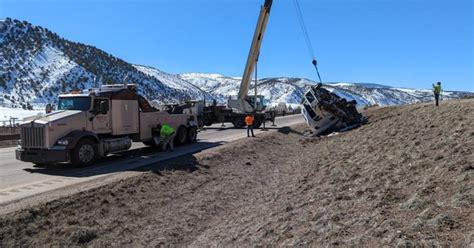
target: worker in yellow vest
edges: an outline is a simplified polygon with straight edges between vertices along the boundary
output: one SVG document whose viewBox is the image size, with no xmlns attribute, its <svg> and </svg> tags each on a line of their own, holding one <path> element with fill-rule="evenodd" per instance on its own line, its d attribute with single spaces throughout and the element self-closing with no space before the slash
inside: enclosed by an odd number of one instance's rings
<svg viewBox="0 0 474 248">
<path fill-rule="evenodd" d="M 158 125 L 158 129 L 160 130 L 161 143 L 162 147 L 162 151 L 166 151 L 169 145 L 170 150 L 173 152 L 174 150 L 174 145 L 175 129 L 165 123 L 166 124 L 160 125 L 162 124 Z"/>
<path fill-rule="evenodd" d="M 439 99 L 441 92 L 441 82 L 437 82 L 435 86 L 435 84 L 433 84 L 433 91 L 435 98 L 435 102 L 436 106 L 439 106 Z"/>
</svg>

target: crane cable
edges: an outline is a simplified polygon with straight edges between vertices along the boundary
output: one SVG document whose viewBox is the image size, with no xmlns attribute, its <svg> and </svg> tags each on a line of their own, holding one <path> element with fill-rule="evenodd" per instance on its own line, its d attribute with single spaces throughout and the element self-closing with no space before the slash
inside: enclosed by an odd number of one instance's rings
<svg viewBox="0 0 474 248">
<path fill-rule="evenodd" d="M 317 61 L 315 57 L 310 38 L 309 37 L 307 29 L 304 21 L 303 16 L 298 0 L 293 0 L 293 1 L 298 19 L 299 24 L 301 28 L 305 41 L 307 48 L 312 60 L 312 64 L 314 65 L 317 75 L 319 79 L 320 83 L 322 83 L 321 77 L 317 66 Z"/>
</svg>

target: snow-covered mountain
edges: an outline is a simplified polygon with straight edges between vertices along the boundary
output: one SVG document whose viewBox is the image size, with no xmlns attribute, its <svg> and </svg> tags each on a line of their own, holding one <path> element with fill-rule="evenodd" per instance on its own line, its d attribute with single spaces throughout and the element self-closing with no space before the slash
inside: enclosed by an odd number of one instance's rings
<svg viewBox="0 0 474 248">
<path fill-rule="evenodd" d="M 196 98 L 203 94 L 198 89 L 178 79 L 173 80 L 172 76 L 165 73 L 159 73 L 141 66 L 134 66 L 95 47 L 66 40 L 47 29 L 27 23 L 28 22 L 8 19 L 0 21 L 0 105 L 8 107 L 20 107 L 26 109 L 30 109 L 56 100 L 58 94 L 75 89 L 83 89 L 97 86 L 103 84 L 122 83 L 125 78 L 130 83 L 138 83 L 140 92 L 148 98 L 155 100 L 161 103 Z"/>
<path fill-rule="evenodd" d="M 177 102 L 184 99 L 201 99 L 205 97 L 207 99 L 217 99 L 221 97 L 221 96 L 208 92 L 193 84 L 188 81 L 184 80 L 177 75 L 164 72 L 156 68 L 150 66 L 138 65 L 133 65 L 137 70 L 149 76 L 158 80 L 164 84 L 169 87 L 180 91 L 185 94 L 186 97 L 182 97 L 181 99 L 173 99 L 172 102 Z M 155 100 L 154 98 L 148 98 L 151 100 Z"/>
<path fill-rule="evenodd" d="M 75 89 L 84 89 L 104 84 L 121 83 L 126 78 L 127 82 L 138 84 L 140 93 L 150 100 L 156 103 L 174 103 L 188 99 L 201 99 L 205 96 L 207 100 L 215 99 L 221 103 L 225 103 L 228 97 L 237 95 L 240 82 L 240 78 L 223 76 L 218 74 L 188 73 L 176 75 L 170 74 L 149 66 L 131 64 L 92 46 L 65 40 L 49 30 L 26 22 L 7 18 L 0 21 L 0 106 L 3 107 L 2 114 L 6 108 L 40 109 L 47 103 L 55 102 L 58 94 Z M 431 90 L 420 90 L 397 88 L 374 84 L 338 83 L 329 83 L 324 86 L 342 97 L 356 100 L 360 105 L 372 104 L 387 105 L 412 103 L 431 100 L 432 96 Z M 298 105 L 307 87 L 316 84 L 312 80 L 301 78 L 275 77 L 258 80 L 258 94 L 264 95 L 273 106 L 279 103 Z M 466 92 L 444 92 L 443 99 L 455 99 L 474 94 Z M 254 94 L 253 83 L 249 93 Z M 0 120 L 5 118 L 0 113 Z"/>
<path fill-rule="evenodd" d="M 421 90 L 391 87 L 378 84 L 362 83 L 325 83 L 324 87 L 342 97 L 352 100 L 356 100 L 359 105 L 372 105 L 377 104 L 381 106 L 416 103 L 429 101 L 433 100 L 433 94 L 431 90 Z M 306 78 L 298 78 L 278 77 L 276 78 L 266 78 L 259 80 L 257 87 L 257 93 L 265 96 L 270 102 L 270 104 L 275 105 L 279 103 L 294 104 L 299 104 L 302 96 L 308 87 L 317 83 Z M 223 102 L 229 95 L 233 96 L 237 95 L 240 82 L 240 78 L 228 77 L 217 74 L 191 73 L 179 74 L 179 77 L 191 83 L 208 92 L 221 97 Z M 469 96 L 474 96 L 474 93 L 454 91 L 444 91 L 442 94 L 443 99 L 457 99 Z M 254 91 L 253 83 L 249 91 L 252 95 Z"/>
<path fill-rule="evenodd" d="M 359 105 L 372 105 L 377 104 L 381 106 L 407 104 L 411 104 L 421 102 L 434 101 L 433 93 L 431 89 L 419 89 L 399 88 L 376 84 L 358 83 L 331 83 L 325 85 L 326 88 L 340 96 L 350 100 L 356 100 Z M 470 96 L 473 97 L 474 93 L 455 91 L 442 91 L 442 99 L 447 100 L 458 99 Z"/>
<path fill-rule="evenodd" d="M 290 78 L 282 77 L 280 78 L 268 78 L 259 80 L 257 87 L 257 94 L 264 95 L 267 100 L 272 104 L 277 104 L 281 102 L 289 104 L 298 104 L 305 89 L 309 85 L 314 85 L 315 83 L 309 80 L 301 78 Z M 190 73 L 186 73 L 184 74 L 180 74 L 179 77 L 197 86 L 207 92 L 214 94 L 221 102 L 225 102 L 228 96 L 236 96 L 238 93 L 241 79 L 234 77 L 227 77 L 222 75 L 216 74 Z M 254 94 L 254 84 L 252 84 L 249 91 L 250 94 Z"/>
</svg>

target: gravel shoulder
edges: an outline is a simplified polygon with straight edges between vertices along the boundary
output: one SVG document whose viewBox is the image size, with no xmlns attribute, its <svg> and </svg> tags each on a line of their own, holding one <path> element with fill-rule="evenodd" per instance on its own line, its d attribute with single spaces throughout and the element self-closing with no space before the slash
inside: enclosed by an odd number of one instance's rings
<svg viewBox="0 0 474 248">
<path fill-rule="evenodd" d="M 82 192 L 0 216 L 0 246 L 109 246 L 243 246 L 268 245 L 291 246 L 297 245 L 312 246 L 449 246 L 457 247 L 474 245 L 474 113 L 474 100 L 443 102 L 439 108 L 428 104 L 368 109 L 364 114 L 369 117 L 369 124 L 348 132 L 321 138 L 309 138 L 301 135 L 307 126 L 299 125 L 236 142 L 206 151 L 145 168 L 131 176 Z"/>
</svg>

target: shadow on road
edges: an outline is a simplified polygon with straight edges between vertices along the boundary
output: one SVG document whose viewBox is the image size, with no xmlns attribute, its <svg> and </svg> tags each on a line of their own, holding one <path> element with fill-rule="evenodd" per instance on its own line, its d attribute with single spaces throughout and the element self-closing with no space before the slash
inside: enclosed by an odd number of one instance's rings
<svg viewBox="0 0 474 248">
<path fill-rule="evenodd" d="M 182 159 L 186 159 L 194 153 L 224 144 L 223 142 L 218 142 L 214 143 L 208 142 L 201 142 L 193 144 L 177 147 L 174 152 L 162 152 L 150 147 L 135 149 L 113 154 L 99 160 L 95 165 L 81 168 L 75 167 L 68 163 L 62 163 L 41 167 L 26 168 L 24 170 L 30 173 L 38 173 L 56 176 L 73 177 L 79 178 L 82 177 L 89 177 L 127 171 L 143 171 L 143 168 L 158 168 L 169 165 L 171 160 L 181 161 Z"/>
</svg>

